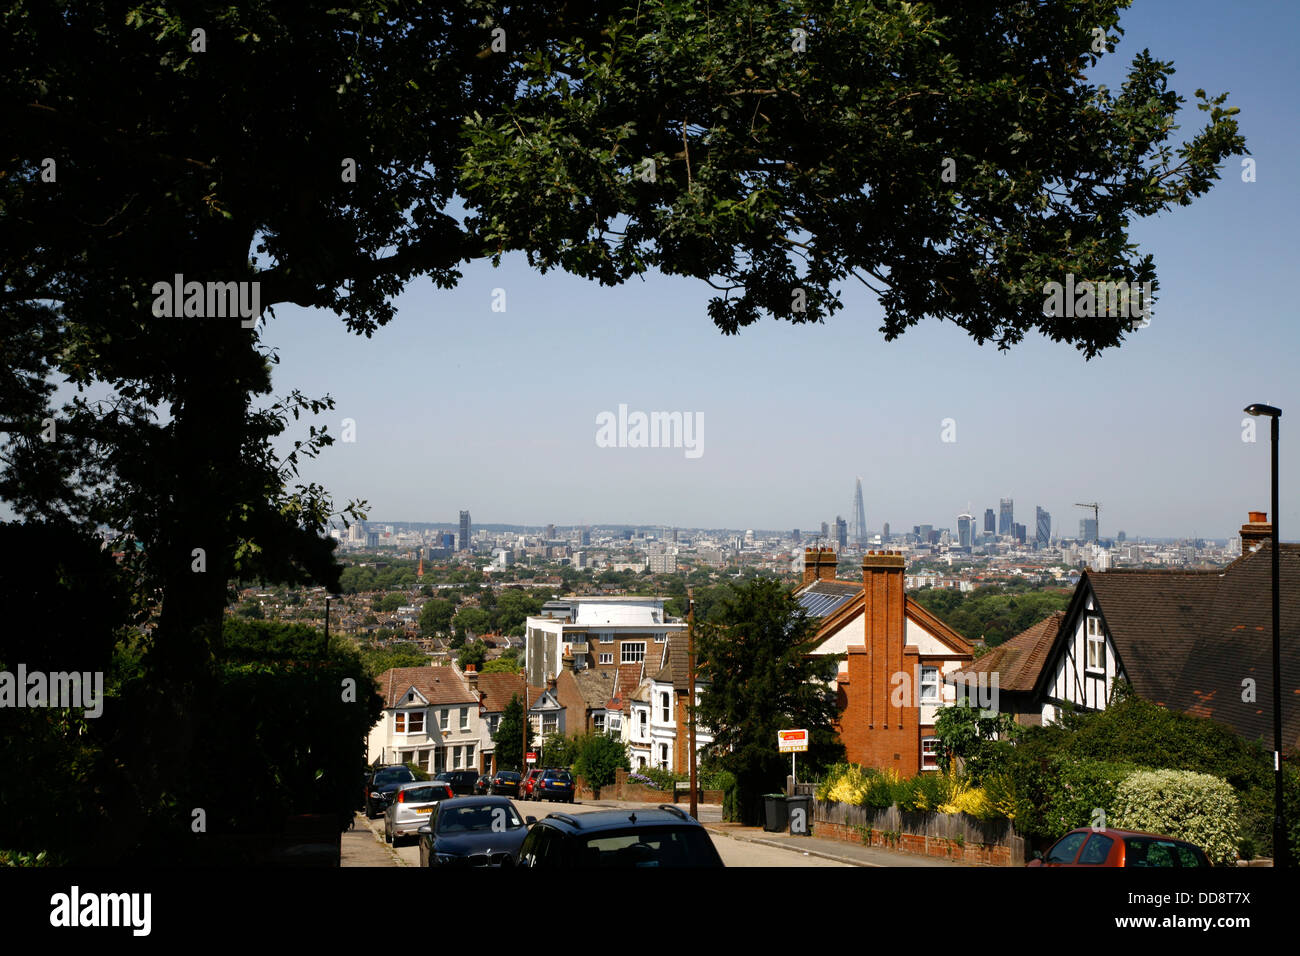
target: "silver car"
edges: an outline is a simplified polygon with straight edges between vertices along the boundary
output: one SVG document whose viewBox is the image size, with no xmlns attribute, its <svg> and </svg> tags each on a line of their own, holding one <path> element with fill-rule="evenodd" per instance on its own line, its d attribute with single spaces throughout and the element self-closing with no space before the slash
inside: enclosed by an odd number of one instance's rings
<svg viewBox="0 0 1300 956">
<path fill-rule="evenodd" d="M 385 812 L 385 841 L 396 846 L 402 838 L 415 836 L 420 827 L 429 821 L 439 801 L 451 799 L 454 795 L 450 785 L 443 781 L 423 781 L 404 784 L 398 788 Z"/>
</svg>

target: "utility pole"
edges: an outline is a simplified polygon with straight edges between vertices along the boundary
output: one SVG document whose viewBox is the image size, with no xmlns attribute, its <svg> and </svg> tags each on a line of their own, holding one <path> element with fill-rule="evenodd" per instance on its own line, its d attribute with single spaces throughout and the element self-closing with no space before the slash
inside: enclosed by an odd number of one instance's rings
<svg viewBox="0 0 1300 956">
<path fill-rule="evenodd" d="M 688 665 L 689 765 L 690 815 L 698 820 L 697 785 L 696 720 L 695 715 L 695 658 L 693 588 L 688 588 L 687 598 L 688 604 Z"/>
</svg>

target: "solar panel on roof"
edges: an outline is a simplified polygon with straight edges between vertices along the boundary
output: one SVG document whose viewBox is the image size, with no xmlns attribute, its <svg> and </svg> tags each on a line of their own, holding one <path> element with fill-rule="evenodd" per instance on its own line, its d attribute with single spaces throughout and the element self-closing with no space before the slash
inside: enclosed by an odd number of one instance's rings
<svg viewBox="0 0 1300 956">
<path fill-rule="evenodd" d="M 800 596 L 799 602 L 809 616 L 814 617 L 824 617 L 830 614 L 853 598 L 855 594 L 826 594 L 811 590 Z"/>
</svg>

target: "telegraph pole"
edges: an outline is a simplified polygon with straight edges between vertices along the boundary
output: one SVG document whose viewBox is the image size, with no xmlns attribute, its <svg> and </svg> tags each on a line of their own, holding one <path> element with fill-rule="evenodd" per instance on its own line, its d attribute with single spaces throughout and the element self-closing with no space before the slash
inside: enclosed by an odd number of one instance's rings
<svg viewBox="0 0 1300 956">
<path fill-rule="evenodd" d="M 696 721 L 695 714 L 695 658 L 693 588 L 688 588 L 687 598 L 688 606 L 688 654 L 689 762 L 690 815 L 698 820 L 697 781 Z"/>
</svg>

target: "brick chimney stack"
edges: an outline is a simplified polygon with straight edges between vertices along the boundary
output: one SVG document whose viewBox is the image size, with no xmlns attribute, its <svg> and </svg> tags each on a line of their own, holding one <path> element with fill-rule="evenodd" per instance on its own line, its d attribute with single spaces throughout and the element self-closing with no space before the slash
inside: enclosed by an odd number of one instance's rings
<svg viewBox="0 0 1300 956">
<path fill-rule="evenodd" d="M 833 548 L 819 548 L 805 548 L 805 562 L 802 583 L 806 584 L 819 580 L 835 580 L 837 572 L 837 557 Z"/>
<path fill-rule="evenodd" d="M 479 694 L 477 685 L 478 675 L 476 665 L 470 664 L 466 667 L 464 675 L 468 684 L 471 694 L 477 699 L 481 699 Z"/>
<path fill-rule="evenodd" d="M 863 645 L 847 647 L 848 680 L 840 679 L 840 688 L 847 688 L 847 705 L 841 719 L 840 736 L 851 753 L 862 754 L 864 762 L 877 767 L 894 769 L 907 777 L 919 772 L 919 709 L 911 698 L 901 705 L 895 698 L 900 675 L 913 683 L 919 675 L 917 649 L 906 647 L 906 616 L 903 555 L 896 551 L 869 551 L 862 558 L 864 597 Z M 915 689 L 908 699 L 920 691 Z"/>
<path fill-rule="evenodd" d="M 1267 512 L 1250 511 L 1248 522 L 1242 525 L 1240 532 L 1243 555 L 1255 550 L 1265 542 L 1271 540 L 1272 532 L 1272 524 L 1267 521 Z"/>
</svg>

